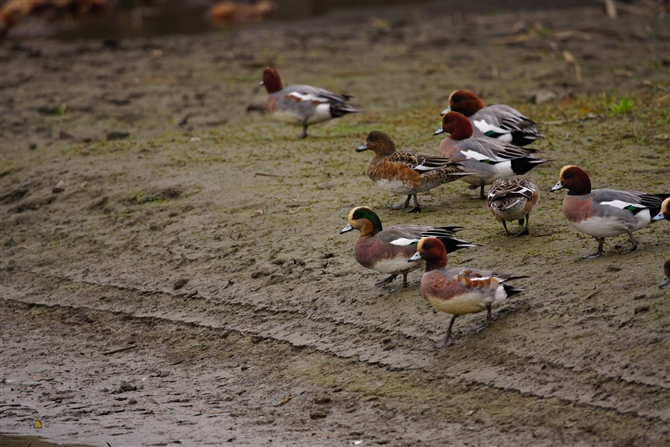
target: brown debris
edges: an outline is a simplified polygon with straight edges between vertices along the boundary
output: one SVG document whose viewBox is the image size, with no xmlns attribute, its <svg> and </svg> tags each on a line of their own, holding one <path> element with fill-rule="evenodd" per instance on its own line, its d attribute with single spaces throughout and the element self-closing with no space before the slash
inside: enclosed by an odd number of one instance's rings
<svg viewBox="0 0 670 447">
<path fill-rule="evenodd" d="M 233 22 L 254 22 L 261 21 L 268 18 L 278 8 L 274 2 L 266 0 L 262 0 L 257 3 L 251 4 L 239 3 L 235 1 L 225 1 L 215 4 L 209 8 L 207 15 L 210 23 L 215 26 Z"/>
<path fill-rule="evenodd" d="M 41 16 L 53 19 L 64 16 L 68 16 L 76 18 L 81 18 L 100 13 L 108 9 L 109 4 L 108 0 L 9 0 L 4 4 L 0 10 L 0 34 L 5 34 L 21 20 L 29 16 Z"/>
</svg>

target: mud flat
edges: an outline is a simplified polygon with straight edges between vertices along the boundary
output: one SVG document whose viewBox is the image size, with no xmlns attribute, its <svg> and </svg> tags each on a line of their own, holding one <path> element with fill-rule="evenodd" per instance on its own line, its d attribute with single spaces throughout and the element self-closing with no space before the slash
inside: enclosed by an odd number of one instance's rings
<svg viewBox="0 0 670 447">
<path fill-rule="evenodd" d="M 392 10 L 378 15 L 383 21 L 343 14 L 287 26 L 267 25 L 229 34 L 99 42 L 5 41 L 0 46 L 1 177 L 2 431 L 98 446 L 207 445 L 341 446 L 345 445 L 660 446 L 669 444 L 669 291 L 658 288 L 669 251 L 670 222 L 658 222 L 638 232 L 639 250 L 624 256 L 614 252 L 627 238 L 609 239 L 605 257 L 581 260 L 597 243 L 569 227 L 560 211 L 563 193 L 548 194 L 564 164 L 579 164 L 590 173 L 594 186 L 670 192 L 668 176 L 670 28 L 667 16 L 635 14 L 608 20 L 599 8 L 486 15 L 453 14 L 426 6 L 405 14 Z M 389 132 L 400 148 L 437 153 L 439 114 L 455 87 L 476 90 L 487 103 L 509 103 L 537 120 L 546 139 L 535 145 L 550 162 L 529 173 L 543 195 L 530 221 L 530 237 L 509 238 L 464 182 L 451 183 L 420 197 L 425 211 L 416 217 L 387 207 L 401 200 L 376 188 L 363 173 L 370 156 L 353 152 L 371 129 Z M 354 233 L 339 235 L 352 206 L 374 206 L 385 225 L 405 222 L 464 226 L 462 237 L 481 246 L 454 253 L 449 263 L 529 275 L 517 283 L 528 290 L 495 311 L 495 323 L 479 333 L 484 313 L 457 319 L 455 345 L 436 351 L 432 344 L 446 332 L 448 316 L 434 311 L 419 295 L 420 272 L 410 274 L 410 288 L 374 288 L 381 275 L 361 268 L 352 257 Z M 297 140 L 298 128 L 286 128 L 258 112 L 265 96 L 258 86 L 264 65 L 276 65 L 286 83 L 306 83 L 352 94 L 365 112 L 310 128 L 310 138 Z"/>
</svg>

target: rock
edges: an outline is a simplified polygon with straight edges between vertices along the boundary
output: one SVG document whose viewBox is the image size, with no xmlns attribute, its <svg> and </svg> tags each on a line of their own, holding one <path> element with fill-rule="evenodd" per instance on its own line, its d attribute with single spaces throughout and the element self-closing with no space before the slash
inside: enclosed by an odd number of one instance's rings
<svg viewBox="0 0 670 447">
<path fill-rule="evenodd" d="M 129 138 L 130 137 L 130 133 L 122 131 L 113 131 L 108 133 L 106 137 L 108 141 L 123 139 Z"/>
<path fill-rule="evenodd" d="M 188 283 L 189 279 L 185 278 L 180 278 L 173 284 L 173 288 L 174 290 L 178 290 L 182 288 Z"/>
<path fill-rule="evenodd" d="M 137 387 L 130 384 L 124 381 L 120 384 L 119 388 L 119 392 L 137 391 Z"/>
<path fill-rule="evenodd" d="M 315 420 L 319 419 L 323 419 L 327 417 L 327 412 L 322 410 L 311 410 L 310 413 L 310 419 Z"/>
<path fill-rule="evenodd" d="M 53 188 L 52 189 L 52 193 L 60 193 L 64 192 L 66 188 L 64 180 L 60 180 L 57 185 Z"/>
<path fill-rule="evenodd" d="M 634 314 L 636 314 L 649 311 L 649 306 L 643 305 L 636 307 L 634 311 Z"/>
<path fill-rule="evenodd" d="M 544 90 L 540 89 L 541 90 L 534 90 L 530 92 L 530 101 L 536 104 L 540 104 L 557 99 L 558 95 L 552 91 L 548 90 Z"/>
<path fill-rule="evenodd" d="M 319 396 L 315 399 L 315 403 L 321 405 L 330 403 L 331 401 L 330 397 L 323 395 L 324 396 Z"/>
</svg>

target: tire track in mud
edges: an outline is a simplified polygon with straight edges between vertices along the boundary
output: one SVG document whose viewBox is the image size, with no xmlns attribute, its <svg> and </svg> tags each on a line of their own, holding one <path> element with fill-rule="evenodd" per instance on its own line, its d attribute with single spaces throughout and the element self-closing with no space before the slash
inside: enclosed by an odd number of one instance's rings
<svg viewBox="0 0 670 447">
<path fill-rule="evenodd" d="M 17 382 L 1 384 L 6 396 L 15 397 L 23 404 L 0 407 L 8 427 L 16 427 L 15 421 L 32 422 L 36 414 L 46 414 L 46 427 L 60 431 L 62 440 L 76 426 L 76 440 L 98 445 L 139 445 L 138 436 L 142 436 L 142 445 L 161 445 L 185 438 L 193 445 L 204 441 L 217 446 L 230 439 L 237 445 L 265 445 L 270 438 L 274 445 L 311 446 L 340 446 L 360 438 L 367 443 L 398 447 L 409 445 L 442 446 L 447 438 L 455 445 L 574 446 L 605 446 L 620 438 L 610 435 L 612 424 L 626 431 L 625 439 L 636 440 L 629 445 L 650 445 L 663 439 L 661 423 L 596 408 L 575 408 L 556 399 L 540 400 L 515 393 L 457 381 L 447 383 L 444 376 L 427 371 L 394 371 L 321 353 L 310 348 L 297 349 L 287 343 L 259 340 L 250 334 L 222 331 L 189 323 L 128 316 L 82 308 L 25 304 L 2 300 L 3 322 L 10 331 L 3 334 L 6 355 L 20 355 L 25 346 L 35 346 L 29 366 L 13 371 L 21 376 Z M 126 345 L 132 341 L 138 348 L 113 354 L 102 363 L 94 359 L 113 346 Z M 288 396 L 294 396 L 286 406 L 276 406 Z"/>
<path fill-rule="evenodd" d="M 307 348 L 344 359 L 356 359 L 361 362 L 384 367 L 391 371 L 418 370 L 440 374 L 447 378 L 541 399 L 554 398 L 577 405 L 596 407 L 651 420 L 670 421 L 670 411 L 666 403 L 670 400 L 670 391 L 667 387 L 636 382 L 612 375 L 608 376 L 587 368 L 571 368 L 554 361 L 526 357 L 501 345 L 493 347 L 484 342 L 473 342 L 475 352 L 464 352 L 468 348 L 436 351 L 425 347 L 427 343 L 399 330 L 391 330 L 372 325 L 339 321 L 325 316 L 316 317 L 298 309 L 283 309 L 231 301 L 217 302 L 206 296 L 159 291 L 73 280 L 63 276 L 55 277 L 26 272 L 13 272 L 11 282 L 6 275 L 1 295 L 4 300 L 43 306 L 71 306 L 73 310 L 84 309 L 114 313 L 124 318 L 147 319 L 250 334 L 260 341 L 284 342 L 298 348 Z M 522 307 L 522 302 L 507 307 L 507 312 L 514 311 L 513 306 Z M 27 289 L 23 284 L 32 284 Z"/>
</svg>

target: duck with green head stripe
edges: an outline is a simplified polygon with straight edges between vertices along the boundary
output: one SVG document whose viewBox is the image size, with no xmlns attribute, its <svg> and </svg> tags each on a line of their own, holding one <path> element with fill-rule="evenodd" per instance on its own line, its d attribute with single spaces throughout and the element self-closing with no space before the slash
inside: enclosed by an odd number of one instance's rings
<svg viewBox="0 0 670 447">
<path fill-rule="evenodd" d="M 403 287 L 408 287 L 407 276 L 409 271 L 422 268 L 425 263 L 408 263 L 409 258 L 416 252 L 416 244 L 420 238 L 429 236 L 439 238 L 445 245 L 450 252 L 466 247 L 476 246 L 455 237 L 455 233 L 463 228 L 454 226 L 448 227 L 437 227 L 413 225 L 397 225 L 383 229 L 381 221 L 377 214 L 369 207 L 356 207 L 349 212 L 348 223 L 340 233 L 344 233 L 356 229 L 361 232 L 354 245 L 354 256 L 357 262 L 364 267 L 383 273 L 390 274 L 386 279 L 379 281 L 376 285 L 390 284 L 399 274 L 403 274 Z"/>
</svg>

